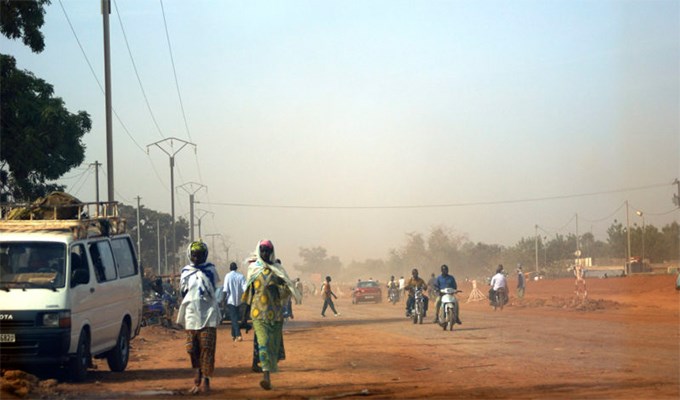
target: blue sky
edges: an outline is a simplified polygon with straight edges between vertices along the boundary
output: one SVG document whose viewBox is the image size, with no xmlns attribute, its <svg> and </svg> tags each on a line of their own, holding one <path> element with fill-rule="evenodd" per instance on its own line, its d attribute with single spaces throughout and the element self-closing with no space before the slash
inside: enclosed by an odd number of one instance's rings
<svg viewBox="0 0 680 400">
<path fill-rule="evenodd" d="M 534 234 L 536 223 L 552 234 L 575 233 L 574 215 L 579 214 L 579 232 L 592 231 L 600 240 L 614 219 L 626 221 L 624 202 L 645 212 L 646 222 L 659 226 L 680 218 L 671 201 L 680 172 L 680 6 L 678 1 L 287 1 L 162 1 L 186 122 L 180 108 L 160 1 L 114 0 L 110 16 L 113 104 L 128 132 L 114 119 L 114 168 L 116 199 L 132 205 L 138 195 L 146 207 L 170 213 L 169 168 L 166 153 L 147 145 L 172 136 L 196 143 L 197 151 L 186 148 L 176 155 L 175 185 L 198 181 L 208 188 L 196 193 L 200 208 L 214 213 L 203 218 L 203 233 L 222 233 L 231 242 L 233 256 L 244 256 L 263 236 L 273 240 L 282 259 L 296 261 L 299 247 L 323 246 L 343 261 L 385 257 L 389 249 L 401 245 L 407 232 L 423 232 L 441 225 L 476 242 L 511 244 Z M 19 42 L 0 39 L 1 51 L 17 57 L 17 65 L 52 83 L 71 111 L 86 110 L 93 117 L 93 128 L 86 138 L 86 163 L 62 180 L 83 200 L 94 200 L 94 173 L 86 165 L 97 160 L 106 164 L 104 99 L 62 11 L 62 4 L 98 78 L 103 83 L 102 19 L 98 1 L 55 0 L 46 10 L 46 50 L 34 55 Z M 176 216 L 188 214 L 188 194 L 181 190 L 176 193 Z M 158 130 L 147 107 L 121 30 L 120 19 Z M 294 208 L 232 206 L 236 204 L 298 206 Z M 389 207 L 449 205 L 445 207 L 395 208 Z M 631 223 L 640 222 L 631 210 Z"/>
</svg>

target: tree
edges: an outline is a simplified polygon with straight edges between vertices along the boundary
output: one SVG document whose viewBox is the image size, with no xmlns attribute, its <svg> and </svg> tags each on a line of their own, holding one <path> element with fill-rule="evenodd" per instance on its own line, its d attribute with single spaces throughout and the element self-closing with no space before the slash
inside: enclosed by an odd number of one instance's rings
<svg viewBox="0 0 680 400">
<path fill-rule="evenodd" d="M 141 252 L 138 253 L 138 258 L 144 267 L 154 273 L 158 272 L 158 238 L 161 237 L 161 252 L 160 257 L 162 274 L 177 272 L 182 265 L 182 259 L 179 260 L 179 265 L 172 265 L 174 254 L 182 254 L 183 245 L 188 242 L 189 232 L 188 221 L 182 218 L 175 222 L 175 228 L 177 249 L 165 248 L 166 244 L 172 246 L 172 218 L 170 214 L 155 211 L 141 206 L 140 210 Z M 120 204 L 119 209 L 121 217 L 125 219 L 127 224 L 127 229 L 136 247 L 138 234 L 137 229 L 137 211 L 136 207 Z M 168 271 L 164 270 L 164 265 L 166 256 L 168 260 Z M 160 233 L 156 230 L 160 226 Z"/>
<path fill-rule="evenodd" d="M 609 256 L 619 258 L 625 258 L 627 254 L 627 231 L 623 224 L 614 219 L 614 221 L 611 226 L 607 229 L 609 249 Z"/>
<path fill-rule="evenodd" d="M 299 271 L 305 273 L 314 273 L 333 274 L 340 271 L 342 264 L 337 256 L 328 257 L 327 250 L 323 247 L 318 246 L 313 248 L 300 248 L 299 255 L 303 260 L 303 263 L 294 265 L 294 268 Z"/>
<path fill-rule="evenodd" d="M 53 190 L 62 190 L 63 186 L 45 183 L 49 180 L 55 180 L 84 161 L 85 147 L 81 140 L 84 134 L 91 130 L 91 121 L 89 115 L 83 111 L 73 114 L 66 109 L 62 99 L 54 96 L 53 86 L 45 81 L 34 76 L 31 72 L 17 69 L 14 57 L 0 53 L 0 133 L 0 201 L 17 200 L 32 200 Z M 40 52 L 44 47 L 43 35 L 39 30 L 43 23 L 44 6 L 50 2 L 46 0 L 28 1 L 16 1 L 0 0 L 0 31 L 7 37 L 13 39 L 21 38 L 34 52 Z"/>
<path fill-rule="evenodd" d="M 44 23 L 45 6 L 50 5 L 50 0 L 24 0 L 20 1 L 12 0 L 0 0 L 0 32 L 5 36 L 11 39 L 17 39 L 21 38 L 24 44 L 31 48 L 32 51 L 38 53 L 44 49 L 44 37 L 40 29 Z"/>
</svg>

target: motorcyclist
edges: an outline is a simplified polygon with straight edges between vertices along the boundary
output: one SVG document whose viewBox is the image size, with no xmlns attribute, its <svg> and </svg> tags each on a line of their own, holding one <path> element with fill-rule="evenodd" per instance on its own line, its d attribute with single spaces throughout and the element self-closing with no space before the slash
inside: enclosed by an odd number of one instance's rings
<svg viewBox="0 0 680 400">
<path fill-rule="evenodd" d="M 423 317 L 425 317 L 428 309 L 429 300 L 425 293 L 427 289 L 427 285 L 423 279 L 418 276 L 418 271 L 415 267 L 412 271 L 412 276 L 407 283 L 404 289 L 408 292 L 408 298 L 406 302 L 406 317 L 411 317 L 411 310 L 415 304 L 415 288 L 421 288 L 423 295 Z"/>
<path fill-rule="evenodd" d="M 489 293 L 489 297 L 490 301 L 494 302 L 496 292 L 502 289 L 505 293 L 504 305 L 507 300 L 508 293 L 507 292 L 507 280 L 503 272 L 504 268 L 502 264 L 499 264 L 496 270 L 496 274 L 491 278 L 490 285 L 491 287 Z"/>
<path fill-rule="evenodd" d="M 439 323 L 439 313 L 441 305 L 441 298 L 442 296 L 440 290 L 442 289 L 449 288 L 457 290 L 457 284 L 455 278 L 451 275 L 449 275 L 449 271 L 448 266 L 444 264 L 441 267 L 441 275 L 437 277 L 434 283 L 434 287 L 436 291 L 437 295 L 436 304 L 436 310 L 435 317 L 433 323 Z M 459 317 L 459 306 L 457 302 L 455 304 L 455 308 L 456 324 L 462 324 L 462 323 Z"/>
<path fill-rule="evenodd" d="M 387 284 L 388 294 L 388 296 L 390 296 L 394 293 L 397 297 L 398 295 L 398 284 L 394 279 L 394 278 L 393 274 L 390 278 L 390 280 Z"/>
<path fill-rule="evenodd" d="M 428 287 L 428 293 L 430 297 L 435 298 L 437 297 L 439 292 L 435 290 L 435 283 L 437 278 L 434 273 L 432 273 L 430 278 L 427 283 Z"/>
</svg>

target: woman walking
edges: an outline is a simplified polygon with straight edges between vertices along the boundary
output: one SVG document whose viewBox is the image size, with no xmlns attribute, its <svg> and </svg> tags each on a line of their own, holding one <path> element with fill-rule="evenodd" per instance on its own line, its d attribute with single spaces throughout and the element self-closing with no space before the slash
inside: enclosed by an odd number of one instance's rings
<svg viewBox="0 0 680 400">
<path fill-rule="evenodd" d="M 214 265 L 207 261 L 208 253 L 208 246 L 200 240 L 190 244 L 188 250 L 188 256 L 190 264 L 181 269 L 180 288 L 183 299 L 178 311 L 177 323 L 183 326 L 186 331 L 186 349 L 190 356 L 191 364 L 195 371 L 194 385 L 190 391 L 191 394 L 210 392 L 210 380 L 214 371 L 216 340 L 216 328 L 221 320 L 218 301 L 215 295 L 215 290 L 220 279 Z"/>
<path fill-rule="evenodd" d="M 251 306 L 251 316 L 256 336 L 260 363 L 264 375 L 259 385 L 266 390 L 271 390 L 270 373 L 278 371 L 279 352 L 282 344 L 283 310 L 291 295 L 298 299 L 299 295 L 294 285 L 281 265 L 275 261 L 274 246 L 270 240 L 261 240 L 256 247 L 254 256 L 249 265 L 244 296 L 244 301 Z"/>
</svg>

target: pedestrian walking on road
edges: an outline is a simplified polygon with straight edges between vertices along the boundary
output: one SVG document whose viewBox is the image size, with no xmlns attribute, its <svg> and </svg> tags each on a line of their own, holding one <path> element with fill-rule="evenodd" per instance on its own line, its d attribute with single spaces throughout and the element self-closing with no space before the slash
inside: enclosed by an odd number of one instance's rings
<svg viewBox="0 0 680 400">
<path fill-rule="evenodd" d="M 525 287 L 525 278 L 524 274 L 522 270 L 522 266 L 519 266 L 517 272 L 518 272 L 518 276 L 517 291 L 518 298 L 522 299 L 524 297 Z"/>
<path fill-rule="evenodd" d="M 180 281 L 180 289 L 183 299 L 178 312 L 177 323 L 183 326 L 186 332 L 186 349 L 190 357 L 192 366 L 195 370 L 194 386 L 190 390 L 190 394 L 205 393 L 210 392 L 210 381 L 215 367 L 216 329 L 221 319 L 218 300 L 216 296 L 216 287 L 220 280 L 218 273 L 214 265 L 207 261 L 208 253 L 208 246 L 200 240 L 190 243 L 187 253 L 190 263 L 181 270 Z"/>
<path fill-rule="evenodd" d="M 337 296 L 333 292 L 331 286 L 331 277 L 326 275 L 325 281 L 322 286 L 321 292 L 324 302 L 321 313 L 321 317 L 325 317 L 325 312 L 329 305 L 331 309 L 337 318 L 340 314 L 336 310 L 333 302 L 333 298 L 337 299 Z"/>
<path fill-rule="evenodd" d="M 299 299 L 296 299 L 296 303 L 297 305 L 301 305 L 302 303 L 302 301 L 304 289 L 302 282 L 301 283 L 299 276 L 295 281 L 295 287 L 298 292 L 300 295 Z"/>
<path fill-rule="evenodd" d="M 230 265 L 230 271 L 225 277 L 223 289 L 228 315 L 230 316 L 232 340 L 235 341 L 242 341 L 242 338 L 240 328 L 240 314 L 239 312 L 246 281 L 244 275 L 238 271 L 238 266 L 234 261 Z"/>
<path fill-rule="evenodd" d="M 249 263 L 244 299 L 251 307 L 251 315 L 257 340 L 259 358 L 263 375 L 260 385 L 265 390 L 271 390 L 271 380 L 270 373 L 278 371 L 279 352 L 282 344 L 283 309 L 292 294 L 295 298 L 299 297 L 294 285 L 281 265 L 275 261 L 274 246 L 270 240 L 261 240 L 255 250 L 255 260 Z"/>
</svg>

